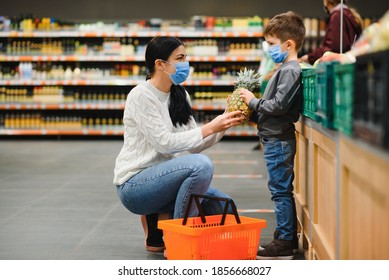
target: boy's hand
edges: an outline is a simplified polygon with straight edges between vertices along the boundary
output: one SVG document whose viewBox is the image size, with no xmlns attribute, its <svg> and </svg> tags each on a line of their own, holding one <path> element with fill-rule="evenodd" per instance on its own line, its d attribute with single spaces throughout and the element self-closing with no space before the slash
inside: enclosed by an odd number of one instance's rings
<svg viewBox="0 0 389 280">
<path fill-rule="evenodd" d="M 240 96 L 243 101 L 244 102 L 248 105 L 253 98 L 255 98 L 255 95 L 250 91 L 246 89 L 243 89 L 243 87 L 240 91 Z"/>
</svg>

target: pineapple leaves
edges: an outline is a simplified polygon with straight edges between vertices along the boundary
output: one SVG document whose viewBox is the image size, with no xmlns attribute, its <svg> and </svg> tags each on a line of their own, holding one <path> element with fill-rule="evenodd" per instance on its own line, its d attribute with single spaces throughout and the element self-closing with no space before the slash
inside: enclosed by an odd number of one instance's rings
<svg viewBox="0 0 389 280">
<path fill-rule="evenodd" d="M 260 73 L 252 69 L 248 69 L 245 67 L 243 71 L 238 72 L 238 76 L 237 80 L 235 84 L 235 89 L 240 88 L 245 88 L 249 90 L 249 91 L 253 91 L 257 88 L 259 87 L 260 83 Z"/>
</svg>

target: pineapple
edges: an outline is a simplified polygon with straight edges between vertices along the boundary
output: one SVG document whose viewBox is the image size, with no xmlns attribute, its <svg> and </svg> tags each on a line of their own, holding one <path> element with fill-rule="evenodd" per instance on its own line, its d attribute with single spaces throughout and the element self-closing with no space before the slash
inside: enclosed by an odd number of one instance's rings
<svg viewBox="0 0 389 280">
<path fill-rule="evenodd" d="M 233 93 L 229 97 L 227 104 L 227 108 L 228 112 L 232 112 L 238 110 L 242 111 L 242 114 L 246 120 L 250 117 L 251 111 L 248 107 L 243 101 L 240 97 L 239 89 L 243 88 L 247 89 L 252 92 L 260 85 L 260 74 L 254 70 L 249 70 L 245 68 L 239 72 L 237 80 L 235 84 Z"/>
</svg>

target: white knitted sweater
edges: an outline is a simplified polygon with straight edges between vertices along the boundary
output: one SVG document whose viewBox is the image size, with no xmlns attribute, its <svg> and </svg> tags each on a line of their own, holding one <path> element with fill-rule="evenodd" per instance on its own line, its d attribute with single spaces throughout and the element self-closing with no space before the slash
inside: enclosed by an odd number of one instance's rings
<svg viewBox="0 0 389 280">
<path fill-rule="evenodd" d="M 188 125 L 176 127 L 172 124 L 169 113 L 168 107 L 170 94 L 159 91 L 150 81 L 145 81 L 132 89 L 127 97 L 123 118 L 124 126 L 124 144 L 119 154 L 116 159 L 113 183 L 116 185 L 121 185 L 131 177 L 143 169 L 168 160 L 174 157 L 179 156 L 181 152 L 187 151 L 191 153 L 198 153 L 218 142 L 225 133 L 220 133 L 212 134 L 203 140 L 201 129 L 192 117 Z M 188 93 L 187 97 L 189 101 Z"/>
</svg>

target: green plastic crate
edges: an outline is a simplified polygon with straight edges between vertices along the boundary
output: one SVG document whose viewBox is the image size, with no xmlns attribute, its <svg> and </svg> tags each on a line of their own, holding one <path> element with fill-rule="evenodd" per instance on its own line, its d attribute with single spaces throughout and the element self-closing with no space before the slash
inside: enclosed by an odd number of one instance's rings
<svg viewBox="0 0 389 280">
<path fill-rule="evenodd" d="M 336 66 L 340 62 L 324 62 L 318 64 L 316 70 L 316 106 L 317 110 L 315 114 L 320 118 L 320 123 L 325 127 L 330 129 L 334 129 L 333 106 L 334 101 L 333 84 L 333 72 L 335 64 Z"/>
<path fill-rule="evenodd" d="M 319 118 L 316 114 L 317 109 L 316 108 L 316 96 L 315 91 L 316 89 L 315 84 L 315 80 L 316 74 L 315 69 L 311 68 L 305 68 L 303 69 L 302 70 L 302 74 L 303 96 L 303 110 L 302 114 L 307 117 L 317 121 L 319 120 Z"/>
<path fill-rule="evenodd" d="M 333 78 L 333 82 L 334 88 L 333 87 L 334 97 L 334 106 L 333 111 L 334 115 L 334 128 L 349 136 L 352 136 L 353 118 L 354 87 L 354 78 L 355 68 L 354 64 L 340 64 L 334 66 Z"/>
</svg>

